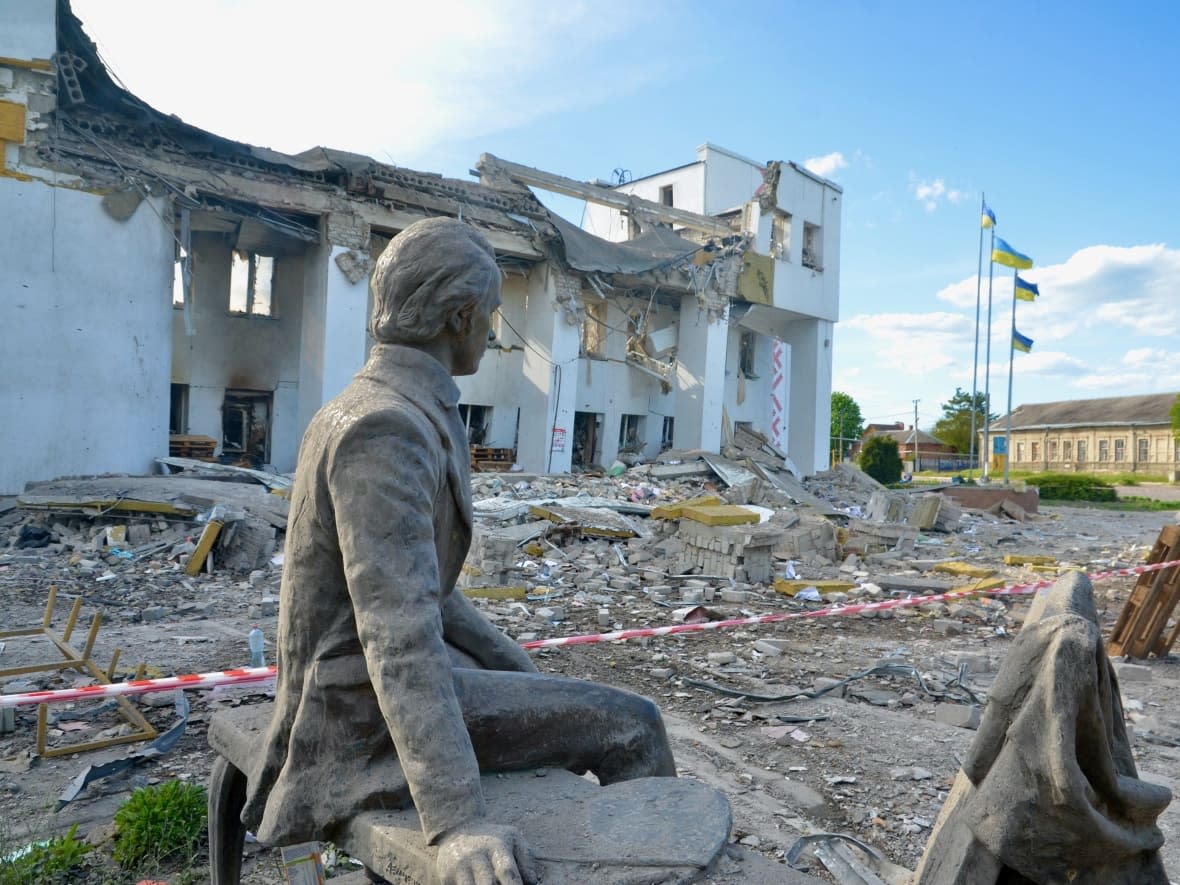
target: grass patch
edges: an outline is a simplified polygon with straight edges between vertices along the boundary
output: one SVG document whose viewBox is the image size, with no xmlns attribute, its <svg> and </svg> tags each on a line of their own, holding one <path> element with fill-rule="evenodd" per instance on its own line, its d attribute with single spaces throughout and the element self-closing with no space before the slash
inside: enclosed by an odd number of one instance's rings
<svg viewBox="0 0 1180 885">
<path fill-rule="evenodd" d="M 139 872 L 152 872 L 161 868 L 166 862 L 183 861 L 195 853 L 206 833 L 207 801 L 204 787 L 175 779 L 166 783 L 136 790 L 116 812 L 113 857 L 122 868 Z"/>
<path fill-rule="evenodd" d="M 1060 504 L 1082 506 L 1092 509 L 1131 512 L 1180 512 L 1180 504 L 1143 497 L 1132 496 L 1120 498 L 1114 502 L 1088 502 L 1052 500 L 1042 499 L 1042 503 L 1049 505 Z"/>
<path fill-rule="evenodd" d="M 1041 500 L 1072 502 L 1105 502 L 1112 503 L 1118 501 L 1116 489 L 1108 479 L 1086 474 L 1058 474 L 1042 473 L 1028 475 L 1024 480 L 1027 484 L 1038 487 Z"/>
<path fill-rule="evenodd" d="M 0 861 L 0 885 L 28 885 L 32 883 L 45 883 L 49 885 L 66 885 L 79 879 L 74 873 L 82 865 L 91 846 L 76 837 L 77 827 L 75 823 L 65 835 L 5 855 Z"/>
</svg>

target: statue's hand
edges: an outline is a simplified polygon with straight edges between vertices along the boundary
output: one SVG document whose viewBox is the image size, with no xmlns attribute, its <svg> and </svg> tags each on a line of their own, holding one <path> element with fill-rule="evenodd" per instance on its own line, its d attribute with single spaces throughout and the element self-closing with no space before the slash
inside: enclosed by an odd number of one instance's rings
<svg viewBox="0 0 1180 885">
<path fill-rule="evenodd" d="M 529 848 L 515 828 L 477 821 L 457 827 L 445 834 L 440 842 L 436 865 L 438 877 L 442 885 L 533 885 L 538 882 Z"/>
</svg>

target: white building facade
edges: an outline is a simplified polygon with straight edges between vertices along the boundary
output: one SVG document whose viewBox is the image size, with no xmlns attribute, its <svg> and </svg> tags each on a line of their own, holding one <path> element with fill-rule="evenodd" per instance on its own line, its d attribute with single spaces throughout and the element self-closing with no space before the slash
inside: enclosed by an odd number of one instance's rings
<svg viewBox="0 0 1180 885">
<path fill-rule="evenodd" d="M 695 162 L 618 185 L 614 190 L 667 206 L 735 220 L 750 239 L 745 280 L 723 316 L 706 317 L 689 296 L 680 304 L 677 384 L 673 397 L 663 407 L 677 416 L 675 446 L 717 450 L 722 438 L 723 412 L 732 422 L 744 422 L 767 436 L 807 474 L 827 468 L 834 325 L 839 319 L 839 270 L 842 191 L 837 185 L 791 163 L 761 164 L 710 143 L 698 148 Z M 585 230 L 615 242 L 628 240 L 635 229 L 627 210 L 588 202 L 583 223 Z M 586 391 L 584 401 L 602 395 Z"/>
</svg>

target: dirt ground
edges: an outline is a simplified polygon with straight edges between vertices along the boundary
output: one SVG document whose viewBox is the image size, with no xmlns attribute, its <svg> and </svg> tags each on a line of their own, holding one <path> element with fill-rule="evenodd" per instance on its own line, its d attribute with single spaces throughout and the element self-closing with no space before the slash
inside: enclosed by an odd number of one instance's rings
<svg viewBox="0 0 1180 885">
<path fill-rule="evenodd" d="M 891 862 L 913 870 L 974 731 L 936 720 L 939 704 L 959 705 L 972 694 L 982 701 L 1028 606 L 1025 598 L 985 599 L 894 610 L 874 616 L 831 617 L 533 652 L 540 670 L 623 686 L 656 699 L 664 713 L 681 774 L 699 779 L 723 791 L 732 804 L 735 840 L 779 862 L 800 835 L 817 832 L 848 833 L 876 846 Z M 40 624 L 49 587 L 58 586 L 58 629 L 77 595 L 84 599 L 73 642 L 82 645 L 93 613 L 104 612 L 93 655 L 104 668 L 118 646 L 121 671 L 141 661 L 161 675 L 219 670 L 248 663 L 247 630 L 256 622 L 272 640 L 278 618 L 259 601 L 278 592 L 279 566 L 271 564 L 249 576 L 207 575 L 188 579 L 171 559 L 79 565 L 77 550 L 0 550 L 0 595 L 4 630 Z M 34 756 L 35 709 L 17 709 L 14 732 L 0 737 L 0 782 L 8 848 L 63 831 L 74 823 L 94 843 L 109 838 L 115 809 L 138 786 L 176 778 L 205 781 L 213 758 L 205 743 L 208 720 L 219 708 L 268 700 L 259 688 L 190 692 L 192 707 L 183 736 L 171 753 L 91 785 L 57 813 L 54 801 L 85 766 L 124 756 L 140 744 L 48 759 Z M 949 559 L 989 566 L 1010 583 L 1043 577 L 1002 563 L 1007 553 L 1043 554 L 1090 572 L 1140 563 L 1163 526 L 1180 515 L 1041 506 L 1040 514 L 1023 523 L 968 510 L 957 533 L 922 535 L 907 558 L 797 564 L 802 578 L 844 577 L 871 589 L 883 573 L 929 576 L 933 565 Z M 548 600 L 480 602 L 493 621 L 519 640 L 672 623 L 679 603 L 653 598 L 639 569 L 622 567 L 612 548 L 584 548 L 640 580 L 587 592 L 572 583 Z M 1180 791 L 1180 659 L 1174 654 L 1124 676 L 1122 691 L 1141 777 Z M 76 743 L 121 727 L 113 713 L 82 720 L 88 704 L 52 707 L 50 745 Z M 705 606 L 718 616 L 736 617 L 819 607 L 753 584 L 733 603 L 716 596 Z M 0 669 L 53 659 L 56 652 L 44 638 L 14 638 L 0 643 Z M 285 882 L 276 853 L 251 844 L 244 881 L 256 885 Z M 1110 629 L 1135 580 L 1115 577 L 1094 585 L 1106 629 Z M 5 693 L 86 682 L 68 672 L 0 678 Z M 1180 803 L 1173 803 L 1162 818 L 1167 868 L 1180 872 Z M 177 720 L 171 696 L 153 695 L 136 701 L 160 731 Z M 766 700 L 824 686 L 886 662 L 891 672 L 861 678 L 815 699 Z M 169 881 L 204 881 L 200 856 L 170 871 Z M 92 882 L 138 881 L 106 864 L 92 873 Z M 811 487 L 831 500 L 852 495 L 844 489 Z M 542 604 L 562 608 L 554 621 L 537 618 Z M 14 510 L 0 526 L 16 532 Z M 643 543 L 627 542 L 626 552 L 643 549 Z"/>
</svg>

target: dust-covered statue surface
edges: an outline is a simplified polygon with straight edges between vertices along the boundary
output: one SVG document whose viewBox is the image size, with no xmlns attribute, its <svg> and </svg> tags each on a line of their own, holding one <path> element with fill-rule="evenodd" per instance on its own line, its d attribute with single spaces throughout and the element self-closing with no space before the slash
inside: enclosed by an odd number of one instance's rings
<svg viewBox="0 0 1180 885">
<path fill-rule="evenodd" d="M 251 774 L 243 819 L 264 843 L 278 845 L 331 837 L 365 809 L 416 806 L 426 840 L 438 846 L 437 875 L 442 882 L 506 883 L 533 879 L 528 847 L 517 830 L 488 817 L 479 773 L 546 766 L 596 774 L 601 784 L 677 773 L 658 709 L 643 697 L 602 685 L 538 673 L 527 653 L 493 626 L 454 586 L 470 544 L 472 525 L 468 446 L 453 376 L 473 374 L 486 350 L 491 316 L 500 303 L 500 276 L 490 244 L 472 227 L 451 219 L 418 221 L 394 238 L 377 263 L 372 282 L 371 358 L 346 389 L 317 413 L 303 438 L 292 494 L 281 595 L 275 708 L 257 769 Z"/>
</svg>

